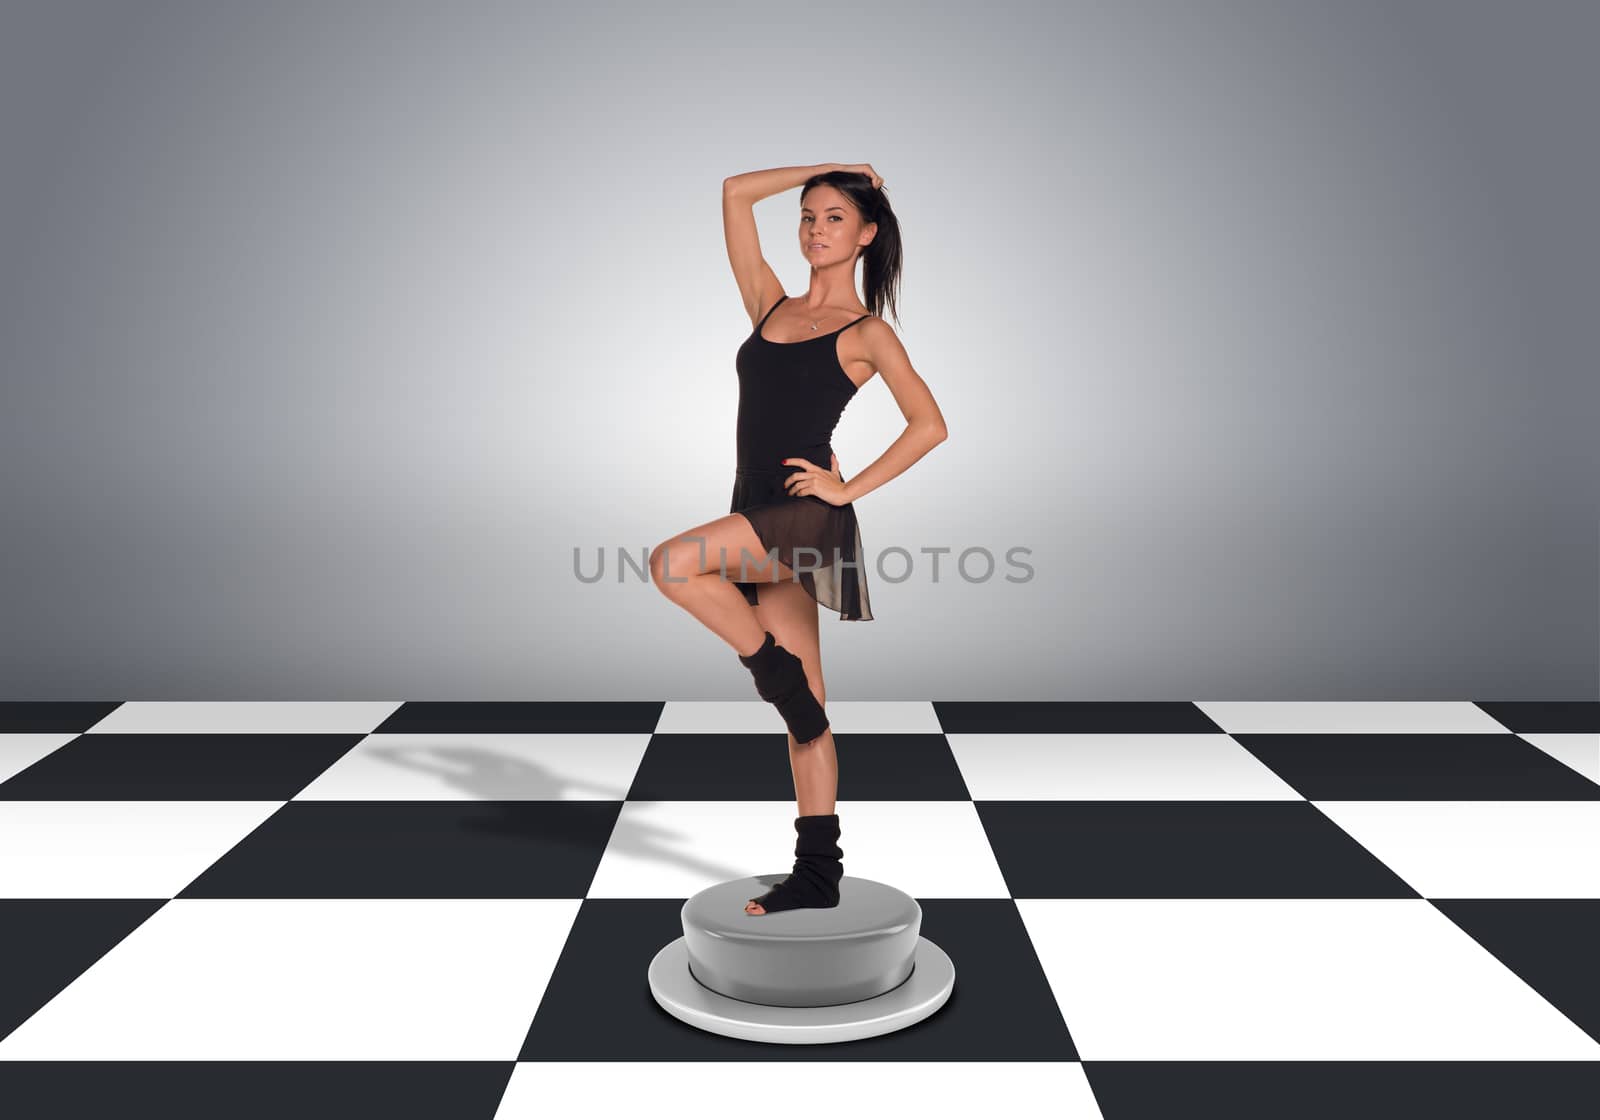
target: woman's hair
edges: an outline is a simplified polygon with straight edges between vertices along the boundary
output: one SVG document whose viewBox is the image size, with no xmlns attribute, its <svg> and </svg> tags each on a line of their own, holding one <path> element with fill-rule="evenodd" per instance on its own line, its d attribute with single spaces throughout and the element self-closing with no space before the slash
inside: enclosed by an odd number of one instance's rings
<svg viewBox="0 0 1600 1120">
<path fill-rule="evenodd" d="M 902 267 L 902 246 L 899 226 L 883 187 L 873 188 L 870 179 L 864 172 L 834 170 L 811 176 L 802 186 L 800 203 L 814 186 L 826 184 L 838 189 L 860 213 L 864 224 L 877 223 L 878 227 L 872 241 L 862 250 L 865 303 L 873 314 L 882 317 L 885 308 L 889 309 L 898 323 L 897 299 Z"/>
</svg>

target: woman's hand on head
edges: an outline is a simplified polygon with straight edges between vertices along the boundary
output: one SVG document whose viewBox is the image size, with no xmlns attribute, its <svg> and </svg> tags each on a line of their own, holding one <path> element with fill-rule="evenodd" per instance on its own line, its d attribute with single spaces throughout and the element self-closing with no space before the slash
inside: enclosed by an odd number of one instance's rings
<svg viewBox="0 0 1600 1120">
<path fill-rule="evenodd" d="M 810 496 L 818 498 L 830 505 L 841 506 L 847 503 L 842 478 L 838 469 L 838 456 L 832 455 L 830 469 L 826 471 L 802 458 L 793 457 L 782 460 L 783 465 L 803 468 L 785 478 L 784 483 L 787 492 L 792 496 Z"/>
<path fill-rule="evenodd" d="M 874 189 L 879 188 L 883 181 L 868 163 L 848 164 L 841 165 L 843 170 L 861 173 L 868 176 Z"/>
</svg>

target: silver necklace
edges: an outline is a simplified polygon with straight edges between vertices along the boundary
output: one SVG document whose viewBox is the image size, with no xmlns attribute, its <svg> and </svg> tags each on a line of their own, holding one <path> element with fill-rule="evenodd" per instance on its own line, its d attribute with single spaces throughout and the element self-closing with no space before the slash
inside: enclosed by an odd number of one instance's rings
<svg viewBox="0 0 1600 1120">
<path fill-rule="evenodd" d="M 814 331 L 817 330 L 818 326 L 819 320 L 812 320 L 810 329 Z M 831 316 L 823 316 L 821 321 L 825 321 Z"/>
</svg>

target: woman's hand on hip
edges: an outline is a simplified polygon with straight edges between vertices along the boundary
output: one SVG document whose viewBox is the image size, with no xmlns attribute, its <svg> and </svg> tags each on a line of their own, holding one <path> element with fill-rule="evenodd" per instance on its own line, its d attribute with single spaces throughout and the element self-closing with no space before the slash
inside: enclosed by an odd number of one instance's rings
<svg viewBox="0 0 1600 1120">
<path fill-rule="evenodd" d="M 782 464 L 803 468 L 796 473 L 785 477 L 784 484 L 787 492 L 792 496 L 813 496 L 835 507 L 847 504 L 844 485 L 838 467 L 837 454 L 831 456 L 830 470 L 824 470 L 802 458 L 795 457 L 783 459 Z"/>
</svg>

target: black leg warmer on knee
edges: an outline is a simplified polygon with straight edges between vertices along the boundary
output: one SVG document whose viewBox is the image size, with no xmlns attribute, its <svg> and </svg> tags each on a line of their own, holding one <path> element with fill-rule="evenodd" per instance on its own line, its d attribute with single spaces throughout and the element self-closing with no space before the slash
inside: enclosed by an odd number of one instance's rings
<svg viewBox="0 0 1600 1120">
<path fill-rule="evenodd" d="M 738 655 L 740 660 L 752 673 L 758 693 L 763 699 L 774 704 L 797 743 L 804 744 L 819 737 L 829 726 L 824 710 L 809 687 L 801 659 L 775 642 L 773 635 L 768 631 L 760 648 L 750 655 Z"/>
<path fill-rule="evenodd" d="M 840 902 L 839 884 L 842 877 L 842 851 L 838 845 L 840 834 L 839 818 L 836 814 L 801 816 L 795 819 L 797 838 L 795 853 L 797 857 L 791 874 L 764 894 L 752 900 L 761 904 L 767 913 L 800 908 L 835 908 Z"/>
</svg>

